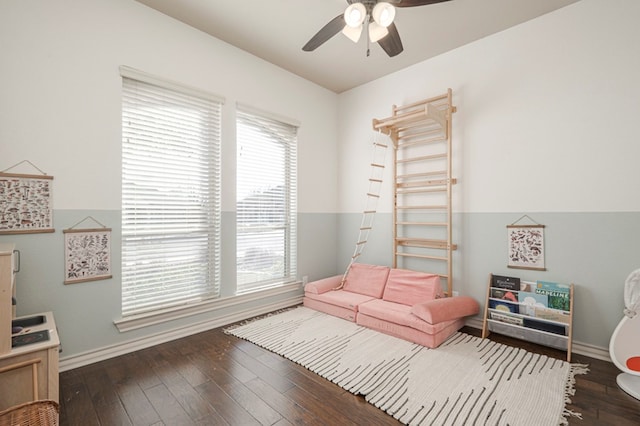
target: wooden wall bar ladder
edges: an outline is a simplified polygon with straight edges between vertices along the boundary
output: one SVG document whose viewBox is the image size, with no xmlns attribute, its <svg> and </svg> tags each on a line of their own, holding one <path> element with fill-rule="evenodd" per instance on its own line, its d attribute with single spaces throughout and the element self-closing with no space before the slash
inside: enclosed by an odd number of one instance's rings
<svg viewBox="0 0 640 426">
<path fill-rule="evenodd" d="M 391 117 L 373 121 L 373 128 L 388 134 L 394 145 L 393 179 L 394 197 L 393 221 L 394 267 L 439 273 L 448 296 L 453 295 L 453 278 L 452 253 L 457 247 L 452 241 L 452 187 L 457 181 L 452 175 L 452 114 L 457 110 L 452 104 L 452 92 L 450 88 L 446 94 L 401 107 L 394 106 Z"/>
</svg>

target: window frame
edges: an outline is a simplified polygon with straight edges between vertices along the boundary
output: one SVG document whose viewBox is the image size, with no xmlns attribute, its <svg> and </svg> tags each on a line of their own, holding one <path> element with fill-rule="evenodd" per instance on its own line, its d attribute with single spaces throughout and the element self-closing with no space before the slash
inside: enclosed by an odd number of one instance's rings
<svg viewBox="0 0 640 426">
<path fill-rule="evenodd" d="M 236 282 L 236 294 L 241 295 L 272 288 L 296 282 L 297 265 L 297 158 L 298 132 L 300 125 L 297 121 L 244 104 L 237 103 L 236 108 L 236 140 L 237 144 L 236 169 Z M 265 126 L 273 135 L 284 132 L 284 136 L 277 138 L 282 145 L 284 153 L 283 164 L 284 195 L 283 204 L 285 208 L 283 221 L 281 226 L 283 230 L 283 272 L 281 276 L 260 280 L 250 283 L 242 281 L 240 268 L 241 258 L 239 245 L 240 235 L 243 231 L 247 232 L 250 227 L 242 228 L 241 223 L 241 217 L 244 212 L 240 204 L 240 181 L 241 165 L 239 164 L 242 141 L 242 122 L 253 121 L 255 126 Z M 266 213 L 275 214 L 274 209 Z M 255 226 L 256 231 L 260 230 Z"/>
<path fill-rule="evenodd" d="M 221 147 L 222 109 L 224 98 L 204 91 L 142 72 L 122 65 L 120 72 L 122 79 L 122 147 L 123 151 L 122 166 L 122 183 L 123 187 L 121 216 L 122 224 L 122 292 L 121 296 L 122 322 L 126 322 L 127 318 L 133 319 L 149 316 L 163 316 L 167 313 L 184 310 L 220 296 L 221 270 L 220 252 L 221 248 Z M 132 286 L 127 287 L 132 279 L 125 265 L 133 259 L 126 254 L 130 226 L 125 224 L 125 217 L 130 206 L 125 204 L 129 195 L 125 195 L 125 176 L 127 168 L 125 157 L 125 140 L 128 130 L 125 124 L 125 79 L 165 93 L 168 97 L 177 94 L 182 97 L 194 99 L 197 104 L 208 105 L 209 109 L 203 112 L 213 121 L 199 124 L 203 127 L 197 129 L 207 134 L 203 136 L 192 136 L 210 147 L 205 148 L 206 172 L 196 172 L 198 177 L 206 177 L 207 181 L 204 186 L 209 188 L 202 206 L 191 206 L 187 208 L 195 208 L 199 218 L 206 222 L 181 222 L 185 230 L 181 235 L 188 235 L 187 228 L 200 228 L 200 234 L 206 233 L 205 251 L 200 250 L 200 254 L 208 259 L 206 266 L 207 270 L 200 273 L 201 280 L 206 275 L 207 283 L 198 285 L 201 289 L 198 294 L 187 296 L 176 302 L 168 299 L 149 308 L 139 309 L 125 307 L 125 299 L 129 297 Z M 184 204 L 198 199 L 190 194 L 181 194 L 176 191 L 176 198 L 185 199 Z M 165 141 L 156 141 L 155 144 L 161 144 Z M 186 140 L 193 135 L 185 136 Z"/>
</svg>

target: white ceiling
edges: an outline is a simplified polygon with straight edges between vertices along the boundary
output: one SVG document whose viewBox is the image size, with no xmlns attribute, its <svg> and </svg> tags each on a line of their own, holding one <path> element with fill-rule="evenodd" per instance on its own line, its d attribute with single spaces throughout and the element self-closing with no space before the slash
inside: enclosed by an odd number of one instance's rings
<svg viewBox="0 0 640 426">
<path fill-rule="evenodd" d="M 377 44 L 371 45 L 370 56 L 366 56 L 365 36 L 356 45 L 342 34 L 337 35 L 311 53 L 302 51 L 302 46 L 329 21 L 343 12 L 348 3 L 343 0 L 135 0 L 148 6 L 328 89 L 339 93 L 479 39 L 573 3 L 580 0 L 453 0 L 438 4 L 407 8 L 398 8 L 395 21 L 405 50 L 394 58 L 389 58 Z"/>
</svg>

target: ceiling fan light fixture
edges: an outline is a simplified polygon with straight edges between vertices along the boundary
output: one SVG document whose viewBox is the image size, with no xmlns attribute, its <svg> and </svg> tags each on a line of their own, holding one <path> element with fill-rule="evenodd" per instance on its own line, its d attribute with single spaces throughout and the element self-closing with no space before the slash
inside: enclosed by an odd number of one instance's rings
<svg viewBox="0 0 640 426">
<path fill-rule="evenodd" d="M 359 41 L 362 32 L 363 26 L 364 25 L 361 25 L 357 27 L 352 27 L 348 25 L 343 28 L 342 33 L 355 43 Z"/>
<path fill-rule="evenodd" d="M 389 34 L 389 30 L 384 26 L 379 25 L 375 22 L 371 22 L 368 27 L 370 41 L 373 43 L 377 42 Z"/>
<path fill-rule="evenodd" d="M 395 7 L 389 3 L 385 2 L 378 2 L 373 8 L 372 12 L 372 16 L 375 22 L 379 25 L 386 28 L 392 23 L 395 17 Z"/>
<path fill-rule="evenodd" d="M 357 2 L 359 3 L 354 3 L 348 6 L 344 14 L 344 18 L 346 23 L 348 27 L 356 28 L 360 27 L 363 23 L 366 17 L 366 9 L 363 3 Z"/>
</svg>

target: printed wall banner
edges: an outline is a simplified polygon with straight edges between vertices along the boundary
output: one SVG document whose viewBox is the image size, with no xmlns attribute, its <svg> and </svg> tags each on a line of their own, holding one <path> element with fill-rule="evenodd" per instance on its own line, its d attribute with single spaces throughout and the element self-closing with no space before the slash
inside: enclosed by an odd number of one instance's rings
<svg viewBox="0 0 640 426">
<path fill-rule="evenodd" d="M 508 267 L 521 269 L 546 270 L 544 258 L 544 225 L 507 225 L 508 235 Z"/>
<path fill-rule="evenodd" d="M 110 250 L 111 232 L 111 228 L 102 228 L 100 229 L 68 229 L 64 230 L 65 242 L 65 284 L 107 279 L 111 278 L 111 255 Z"/>
<path fill-rule="evenodd" d="M 17 174 L 0 172 L 0 234 L 39 233 L 54 232 L 52 214 L 52 176 L 40 175 Z"/>
</svg>

